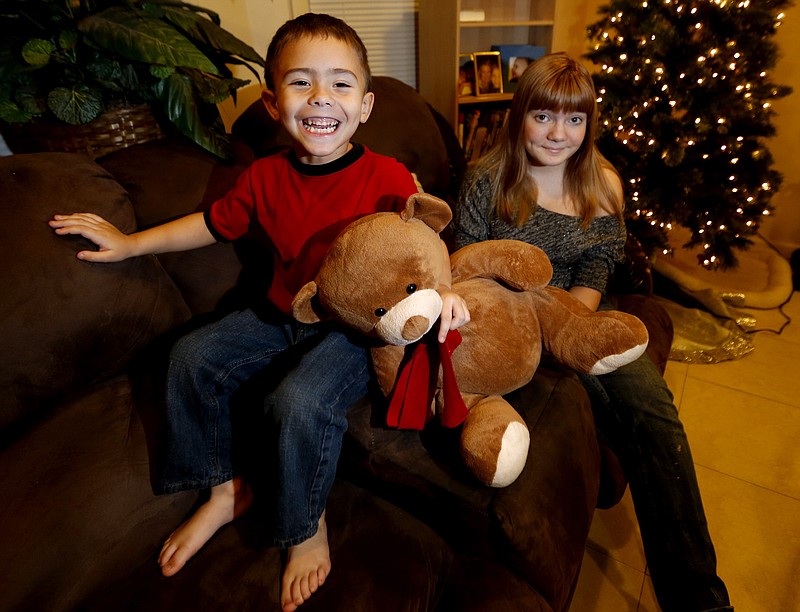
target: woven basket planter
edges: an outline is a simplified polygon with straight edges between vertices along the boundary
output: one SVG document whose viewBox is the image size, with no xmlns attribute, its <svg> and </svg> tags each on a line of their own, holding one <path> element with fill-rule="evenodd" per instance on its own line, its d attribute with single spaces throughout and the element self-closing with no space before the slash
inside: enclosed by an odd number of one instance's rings
<svg viewBox="0 0 800 612">
<path fill-rule="evenodd" d="M 164 135 L 148 104 L 115 108 L 107 111 L 90 123 L 82 125 L 68 125 L 40 122 L 3 126 L 2 133 L 7 144 L 14 153 L 29 153 L 45 151 L 55 151 L 87 154 L 90 158 L 95 159 L 124 148 L 162 138 Z"/>
</svg>

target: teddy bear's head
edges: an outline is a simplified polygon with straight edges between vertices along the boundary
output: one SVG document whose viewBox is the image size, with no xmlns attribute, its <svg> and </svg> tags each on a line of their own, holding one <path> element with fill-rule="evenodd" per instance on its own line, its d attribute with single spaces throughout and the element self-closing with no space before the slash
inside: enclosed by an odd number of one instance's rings
<svg viewBox="0 0 800 612">
<path fill-rule="evenodd" d="M 452 214 L 448 205 L 437 198 L 423 194 L 413 194 L 400 214 L 391 212 L 371 214 L 349 225 L 334 241 L 315 280 L 306 284 L 293 299 L 293 316 L 301 322 L 313 323 L 326 319 L 335 319 L 355 329 L 393 345 L 405 345 L 415 342 L 431 329 L 441 313 L 442 302 L 437 290 L 446 262 L 439 234 L 450 221 Z"/>
</svg>

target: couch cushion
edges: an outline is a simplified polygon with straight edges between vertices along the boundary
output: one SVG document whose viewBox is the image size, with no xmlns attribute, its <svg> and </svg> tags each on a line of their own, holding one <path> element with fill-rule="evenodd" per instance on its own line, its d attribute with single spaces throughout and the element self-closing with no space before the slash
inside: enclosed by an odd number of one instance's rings
<svg viewBox="0 0 800 612">
<path fill-rule="evenodd" d="M 121 150 L 98 160 L 98 164 L 110 172 L 129 194 L 139 227 L 144 228 L 193 212 L 206 209 L 232 187 L 237 177 L 255 158 L 244 147 L 236 147 L 237 161 L 233 163 L 223 163 L 219 159 L 183 138 L 173 136 Z"/>
<path fill-rule="evenodd" d="M 55 612 L 79 610 L 85 598 L 106 584 L 117 582 L 151 559 L 167 535 L 179 524 L 198 497 L 196 491 L 159 497 L 152 494 L 147 441 L 143 422 L 133 405 L 132 390 L 127 377 L 121 375 L 99 384 L 47 414 L 32 431 L 0 451 L 0 487 L 7 492 L 0 507 L 0 539 L 4 551 L 0 558 L 0 610 L 45 610 Z"/>
<path fill-rule="evenodd" d="M 351 408 L 340 470 L 351 478 L 429 522 L 460 554 L 483 557 L 499 556 L 541 594 L 553 609 L 564 609 L 579 570 L 597 498 L 599 482 L 599 458 L 593 418 L 588 397 L 576 376 L 552 362 L 540 367 L 530 384 L 506 397 L 527 423 L 532 437 L 527 465 L 517 480 L 506 488 L 494 489 L 477 485 L 459 458 L 459 430 L 445 430 L 432 423 L 421 432 L 392 430 L 382 426 L 386 418 L 364 401 Z"/>
<path fill-rule="evenodd" d="M 232 164 L 223 163 L 184 138 L 170 137 L 128 148 L 98 160 L 129 193 L 139 227 L 145 228 L 195 212 L 205 210 L 233 186 L 237 177 L 253 159 L 252 152 L 241 146 L 235 146 L 236 162 Z M 247 247 L 222 242 L 198 249 L 158 255 L 159 261 L 179 288 L 193 314 L 209 313 L 221 307 L 223 299 L 239 302 L 243 299 L 234 292 L 243 293 L 241 251 Z M 262 256 L 259 277 L 259 291 L 265 295 L 269 270 L 269 258 Z"/>
<path fill-rule="evenodd" d="M 0 379 L 4 402 L 0 418 L 0 434 L 27 416 L 33 416 L 46 402 L 58 399 L 91 381 L 122 369 L 147 342 L 188 317 L 188 310 L 177 289 L 153 256 L 141 257 L 113 264 L 94 264 L 77 260 L 75 253 L 92 245 L 80 236 L 57 236 L 46 223 L 56 213 L 95 212 L 128 233 L 136 228 L 133 211 L 126 193 L 110 174 L 81 154 L 41 153 L 0 158 L 0 187 L 4 220 L 0 227 L 0 251 L 3 257 L 3 296 L 0 300 L 0 353 L 4 356 Z"/>
<path fill-rule="evenodd" d="M 447 580 L 453 560 L 452 552 L 439 536 L 411 515 L 346 482 L 336 481 L 329 497 L 327 513 L 332 562 L 332 571 L 324 585 L 300 610 L 311 612 L 374 612 L 402 612 L 410 610 L 433 610 Z M 259 610 L 270 611 L 279 609 L 280 578 L 282 566 L 279 550 L 265 542 L 263 517 L 256 504 L 240 521 L 226 526 L 175 576 L 165 580 L 158 571 L 155 550 L 151 559 L 127 579 L 111 586 L 108 591 L 84 603 L 80 609 L 89 612 L 138 612 L 170 612 L 178 610 Z"/>
</svg>

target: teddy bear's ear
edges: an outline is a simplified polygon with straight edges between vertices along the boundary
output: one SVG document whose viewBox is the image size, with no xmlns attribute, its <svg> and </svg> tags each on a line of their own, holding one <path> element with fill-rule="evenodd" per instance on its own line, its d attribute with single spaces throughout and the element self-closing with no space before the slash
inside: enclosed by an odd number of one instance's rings
<svg viewBox="0 0 800 612">
<path fill-rule="evenodd" d="M 294 318 L 302 323 L 311 324 L 319 322 L 325 318 L 327 318 L 319 302 L 317 295 L 317 286 L 314 281 L 310 281 L 299 290 L 292 302 L 292 313 Z"/>
<path fill-rule="evenodd" d="M 401 215 L 404 221 L 408 221 L 413 218 L 417 218 L 433 229 L 438 235 L 448 224 L 452 218 L 452 212 L 449 205 L 441 199 L 426 193 L 417 193 L 411 195 L 406 202 L 406 206 Z"/>
</svg>

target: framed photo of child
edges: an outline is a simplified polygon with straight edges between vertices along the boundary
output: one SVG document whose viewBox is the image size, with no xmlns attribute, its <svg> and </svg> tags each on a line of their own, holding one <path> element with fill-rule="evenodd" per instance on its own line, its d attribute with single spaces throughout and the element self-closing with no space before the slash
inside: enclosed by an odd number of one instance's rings
<svg viewBox="0 0 800 612">
<path fill-rule="evenodd" d="M 474 60 L 472 54 L 459 54 L 458 58 L 459 68 L 457 91 L 457 96 L 466 96 L 475 95 L 475 75 Z"/>
<path fill-rule="evenodd" d="M 503 93 L 503 80 L 500 53 L 497 51 L 489 51 L 485 52 L 477 52 L 473 54 L 476 78 L 476 95 L 480 96 Z"/>
<path fill-rule="evenodd" d="M 513 93 L 516 89 L 518 80 L 524 70 L 532 63 L 544 55 L 546 50 L 543 46 L 523 45 L 493 45 L 492 50 L 500 53 L 501 61 L 501 67 L 503 78 L 503 85 L 505 93 Z"/>
</svg>

